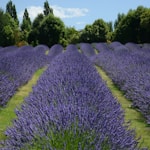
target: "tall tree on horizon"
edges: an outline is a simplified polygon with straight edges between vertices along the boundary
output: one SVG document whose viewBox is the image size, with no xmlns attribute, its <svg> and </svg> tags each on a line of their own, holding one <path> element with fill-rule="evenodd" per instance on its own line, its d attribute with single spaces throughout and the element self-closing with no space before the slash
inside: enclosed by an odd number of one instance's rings
<svg viewBox="0 0 150 150">
<path fill-rule="evenodd" d="M 39 43 L 39 29 L 42 22 L 45 17 L 44 14 L 40 13 L 42 14 L 38 14 L 36 18 L 34 19 L 32 24 L 31 31 L 29 34 L 28 39 L 28 43 L 33 45 L 34 46 L 38 45 Z"/>
<path fill-rule="evenodd" d="M 27 41 L 28 36 L 30 31 L 31 31 L 31 21 L 29 15 L 29 14 L 26 8 L 25 9 L 23 17 L 23 20 L 21 26 L 22 36 L 23 34 L 22 39 L 23 40 Z"/>
<path fill-rule="evenodd" d="M 19 21 L 17 15 L 16 8 L 12 1 L 10 0 L 6 5 L 6 13 L 8 13 L 17 23 L 18 25 L 19 23 Z"/>
<path fill-rule="evenodd" d="M 49 16 L 47 15 L 51 14 L 53 15 L 53 10 L 49 5 L 48 1 L 46 0 L 44 3 L 44 11 L 43 11 L 45 16 Z"/>
<path fill-rule="evenodd" d="M 22 30 L 27 30 L 28 32 L 31 28 L 31 21 L 29 15 L 29 14 L 26 8 L 25 9 L 23 17 L 23 21 L 21 27 Z"/>
</svg>

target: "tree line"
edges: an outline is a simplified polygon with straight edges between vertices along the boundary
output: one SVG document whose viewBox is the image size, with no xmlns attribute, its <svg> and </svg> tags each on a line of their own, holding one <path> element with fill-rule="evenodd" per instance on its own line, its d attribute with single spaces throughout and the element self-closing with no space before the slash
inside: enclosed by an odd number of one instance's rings
<svg viewBox="0 0 150 150">
<path fill-rule="evenodd" d="M 27 9 L 24 10 L 23 19 L 21 23 L 19 22 L 16 10 L 15 4 L 10 0 L 6 5 L 6 10 L 4 11 L 0 8 L 0 46 L 5 46 L 14 45 L 21 46 L 26 44 L 30 44 L 34 46 L 40 44 L 44 44 L 50 46 L 54 44 L 59 43 L 65 46 L 72 43 L 73 44 L 81 42 L 86 42 L 90 43 L 97 42 L 104 42 L 119 41 L 122 43 L 132 42 L 139 43 L 150 43 L 150 8 L 146 8 L 142 6 L 137 7 L 137 9 L 133 10 L 129 10 L 127 14 L 118 14 L 117 18 L 114 22 L 106 22 L 102 19 L 95 20 L 92 24 L 88 24 L 81 30 L 77 30 L 73 27 L 69 27 L 65 26 L 64 22 L 58 17 L 54 16 L 53 10 L 50 6 L 47 0 L 44 3 L 43 8 L 43 13 L 37 15 L 35 19 L 32 22 Z"/>
</svg>

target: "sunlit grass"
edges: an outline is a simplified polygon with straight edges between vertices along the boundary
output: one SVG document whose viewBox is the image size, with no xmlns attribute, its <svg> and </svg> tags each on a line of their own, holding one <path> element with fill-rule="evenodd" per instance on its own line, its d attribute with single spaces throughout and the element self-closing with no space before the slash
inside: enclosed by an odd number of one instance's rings
<svg viewBox="0 0 150 150">
<path fill-rule="evenodd" d="M 135 129 L 137 138 L 138 137 L 142 137 L 141 138 L 139 141 L 139 146 L 141 147 L 145 147 L 150 148 L 150 128 L 146 123 L 146 121 L 140 112 L 135 109 L 131 107 L 132 103 L 131 101 L 126 98 L 125 97 L 123 93 L 123 92 L 120 91 L 116 85 L 114 85 L 112 81 L 107 75 L 100 67 L 96 67 L 103 80 L 104 80 L 114 96 L 114 98 L 115 96 L 121 105 L 125 113 L 125 121 L 130 121 L 130 127 L 131 129 Z"/>
<path fill-rule="evenodd" d="M 0 140 L 2 140 L 6 138 L 4 133 L 7 128 L 7 127 L 12 125 L 12 120 L 16 118 L 15 112 L 15 108 L 19 108 L 19 107 L 23 101 L 25 97 L 27 97 L 32 90 L 32 86 L 35 85 L 40 76 L 43 72 L 46 69 L 44 68 L 37 70 L 33 76 L 29 81 L 28 83 L 18 89 L 18 90 L 15 94 L 9 101 L 6 106 L 6 107 L 0 109 Z"/>
</svg>

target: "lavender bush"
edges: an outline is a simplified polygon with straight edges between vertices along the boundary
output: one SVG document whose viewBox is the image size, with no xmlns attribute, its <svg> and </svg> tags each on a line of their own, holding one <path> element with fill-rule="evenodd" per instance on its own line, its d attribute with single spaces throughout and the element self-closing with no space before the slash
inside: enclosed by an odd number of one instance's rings
<svg viewBox="0 0 150 150">
<path fill-rule="evenodd" d="M 113 41 L 115 42 L 110 42 L 112 43 L 108 44 L 108 47 L 112 50 L 114 50 L 116 47 L 121 46 L 123 45 L 119 42 L 117 41 Z"/>
<path fill-rule="evenodd" d="M 32 48 L 34 47 L 28 46 L 24 46 L 20 48 L 17 48 L 13 46 L 14 47 L 5 48 L 3 49 L 6 49 L 1 52 L 2 54 L 0 60 L 0 106 L 5 106 L 10 98 L 12 96 L 13 96 L 16 91 L 19 87 L 27 82 L 31 77 L 36 70 L 46 65 L 46 56 L 42 51 L 38 50 L 37 51 L 38 47 Z"/>
<path fill-rule="evenodd" d="M 69 51 L 74 51 L 72 52 L 77 51 L 78 51 L 77 45 L 73 44 L 68 44 L 70 45 L 67 45 L 66 49 L 67 53 Z"/>
<path fill-rule="evenodd" d="M 87 43 L 80 43 L 80 49 L 83 54 L 89 58 L 90 58 L 90 57 L 95 55 L 95 53 L 94 49 L 91 44 Z"/>
<path fill-rule="evenodd" d="M 142 46 L 142 48 L 144 48 L 150 50 L 150 43 L 144 43 Z"/>
<path fill-rule="evenodd" d="M 25 101 L 20 110 L 17 110 L 16 113 L 18 118 L 14 121 L 13 126 L 7 129 L 6 134 L 8 138 L 3 143 L 1 150 L 9 150 L 32 149 L 47 149 L 52 150 L 65 149 L 100 150 L 136 150 L 138 142 L 135 140 L 134 131 L 128 129 L 128 128 L 124 121 L 124 115 L 119 104 L 104 83 L 88 58 L 76 51 L 76 47 L 72 45 L 75 49 L 64 52 L 54 58 L 47 69 L 40 78 L 36 86 L 34 86 L 33 91 Z"/>
<path fill-rule="evenodd" d="M 53 58 L 58 55 L 62 53 L 64 48 L 63 49 L 62 45 L 58 44 L 53 45 L 50 49 L 49 54 L 48 52 L 48 56 L 49 64 Z"/>
<path fill-rule="evenodd" d="M 104 50 L 109 50 L 111 49 L 107 46 L 109 45 L 105 43 L 96 43 L 93 45 L 95 49 L 99 52 L 104 51 L 102 50 L 106 51 Z"/>
<path fill-rule="evenodd" d="M 124 45 L 129 48 L 125 50 L 124 46 L 117 46 L 115 50 L 113 51 L 102 51 L 97 55 L 93 61 L 97 65 L 102 67 L 112 79 L 114 83 L 118 85 L 124 92 L 126 97 L 133 100 L 133 106 L 139 109 L 145 117 L 147 119 L 147 123 L 150 124 L 150 94 L 149 96 L 150 90 L 149 82 L 150 80 L 150 67 L 149 69 L 150 61 L 150 51 L 142 49 L 137 45 L 132 43 L 128 43 Z"/>
</svg>

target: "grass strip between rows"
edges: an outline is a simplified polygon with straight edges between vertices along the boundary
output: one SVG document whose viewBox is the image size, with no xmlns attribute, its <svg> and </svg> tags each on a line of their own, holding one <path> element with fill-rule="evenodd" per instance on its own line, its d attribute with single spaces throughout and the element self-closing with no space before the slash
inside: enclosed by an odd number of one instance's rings
<svg viewBox="0 0 150 150">
<path fill-rule="evenodd" d="M 139 143 L 139 147 L 146 147 L 150 149 L 150 128 L 146 123 L 146 121 L 140 112 L 135 109 L 131 107 L 132 103 L 129 99 L 125 98 L 124 94 L 118 88 L 112 81 L 108 76 L 100 67 L 96 66 L 97 70 L 102 78 L 106 83 L 108 87 L 111 91 L 114 97 L 117 98 L 118 101 L 121 105 L 124 111 L 125 115 L 125 120 L 126 122 L 130 121 L 130 127 L 131 129 L 135 129 L 137 138 L 138 137 L 140 137 Z"/>
<path fill-rule="evenodd" d="M 4 140 L 6 137 L 4 133 L 7 128 L 8 127 L 12 125 L 12 120 L 16 118 L 15 109 L 15 108 L 19 108 L 24 100 L 25 96 L 26 98 L 32 90 L 32 88 L 36 83 L 42 73 L 44 72 L 45 68 L 40 68 L 42 69 L 37 70 L 32 77 L 28 82 L 28 83 L 18 89 L 18 90 L 15 94 L 9 101 L 7 104 L 8 105 L 4 108 L 0 108 L 0 140 Z"/>
</svg>

